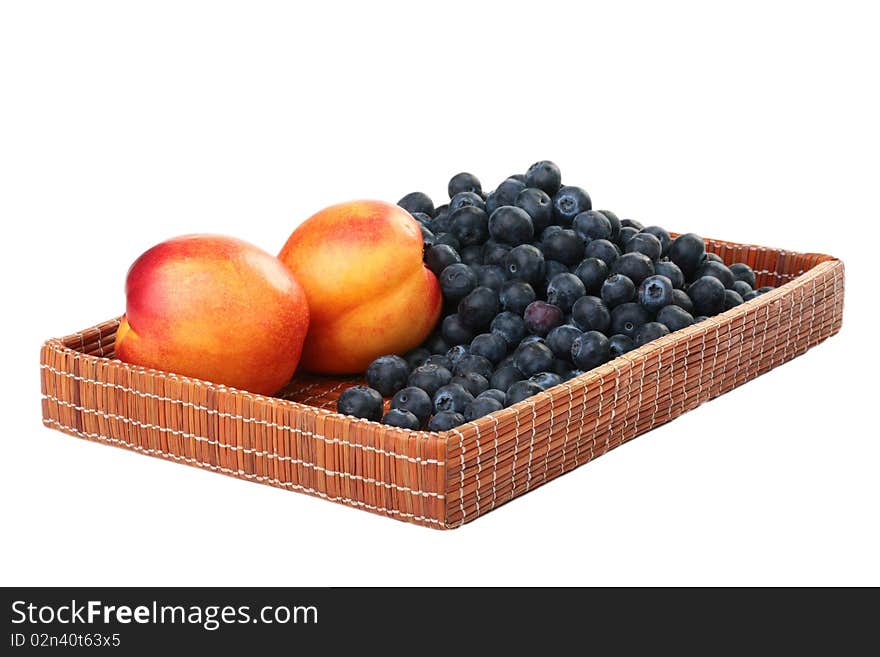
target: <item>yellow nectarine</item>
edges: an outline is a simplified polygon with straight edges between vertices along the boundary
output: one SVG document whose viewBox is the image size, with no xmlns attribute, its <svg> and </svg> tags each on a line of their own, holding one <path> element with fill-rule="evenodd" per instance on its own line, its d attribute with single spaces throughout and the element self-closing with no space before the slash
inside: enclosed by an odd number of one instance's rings
<svg viewBox="0 0 880 657">
<path fill-rule="evenodd" d="M 442 297 L 437 278 L 422 262 L 422 236 L 417 222 L 403 208 L 380 201 L 362 200 L 331 206 L 310 217 L 295 230 L 278 256 L 302 285 L 309 302 L 311 321 L 303 352 L 302 363 L 304 368 L 317 373 L 340 374 L 363 372 L 371 361 L 380 355 L 404 352 L 419 345 L 432 330 L 440 314 Z"/>
</svg>

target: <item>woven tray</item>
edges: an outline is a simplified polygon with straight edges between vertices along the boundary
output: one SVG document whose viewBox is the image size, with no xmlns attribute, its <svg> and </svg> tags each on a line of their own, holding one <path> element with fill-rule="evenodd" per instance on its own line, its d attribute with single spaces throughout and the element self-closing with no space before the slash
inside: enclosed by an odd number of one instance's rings
<svg viewBox="0 0 880 657">
<path fill-rule="evenodd" d="M 747 262 L 757 273 L 757 284 L 780 287 L 736 308 L 643 346 L 566 383 L 489 416 L 442 433 L 403 430 L 334 413 L 338 393 L 356 380 L 297 376 L 279 397 L 267 397 L 168 373 L 135 367 L 112 359 L 117 319 L 47 343 L 41 349 L 42 412 L 44 425 L 75 436 L 265 484 L 309 494 L 398 519 L 436 528 L 456 528 L 645 432 L 801 354 L 840 329 L 844 294 L 844 263 L 828 255 L 795 253 L 763 247 L 707 240 L 708 249 L 720 255 L 726 263 Z"/>
</svg>

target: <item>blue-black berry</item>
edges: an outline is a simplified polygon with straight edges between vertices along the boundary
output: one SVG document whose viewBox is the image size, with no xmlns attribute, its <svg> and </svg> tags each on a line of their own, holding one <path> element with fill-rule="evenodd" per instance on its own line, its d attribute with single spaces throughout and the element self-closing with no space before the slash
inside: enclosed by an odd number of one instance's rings
<svg viewBox="0 0 880 657">
<path fill-rule="evenodd" d="M 368 385 L 379 392 L 384 397 L 390 396 L 405 386 L 410 372 L 410 368 L 406 360 L 396 355 L 381 356 L 370 363 L 366 372 L 366 377 Z"/>
<path fill-rule="evenodd" d="M 420 428 L 421 424 L 418 418 L 412 413 L 408 411 L 400 409 L 390 409 L 382 418 L 382 423 L 387 425 L 406 429 L 417 430 Z"/>
<path fill-rule="evenodd" d="M 459 384 L 455 383 L 450 383 L 438 389 L 433 396 L 433 402 L 435 413 L 439 413 L 443 411 L 451 411 L 457 413 L 462 413 L 467 405 L 474 400 L 474 396 Z"/>
<path fill-rule="evenodd" d="M 337 411 L 342 414 L 377 421 L 381 419 L 383 408 L 383 397 L 378 391 L 366 386 L 353 386 L 342 392 L 337 401 Z"/>
<path fill-rule="evenodd" d="M 561 183 L 561 171 L 555 163 L 545 160 L 532 164 L 528 169 L 525 175 L 526 184 L 530 187 L 540 189 L 550 196 L 554 195 L 559 190 Z"/>
<path fill-rule="evenodd" d="M 420 388 L 429 395 L 433 395 L 439 388 L 450 383 L 452 379 L 452 373 L 448 370 L 440 366 L 427 364 L 415 368 L 410 374 L 407 381 L 407 386 Z"/>
</svg>

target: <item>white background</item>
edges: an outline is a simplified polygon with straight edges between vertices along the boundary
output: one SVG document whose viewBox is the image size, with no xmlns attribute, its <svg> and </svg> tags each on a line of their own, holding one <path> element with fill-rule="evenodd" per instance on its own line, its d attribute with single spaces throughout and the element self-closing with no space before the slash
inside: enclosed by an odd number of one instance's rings
<svg viewBox="0 0 880 657">
<path fill-rule="evenodd" d="M 879 584 L 877 369 L 878 126 L 876 17 L 856 3 L 619 3 L 443 2 L 431 11 L 421 3 L 5 2 L 0 9 L 0 223 L 3 227 L 2 416 L 0 582 L 4 584 L 181 585 L 536 584 Z M 442 201 L 450 174 L 473 170 L 488 188 L 543 157 L 560 163 L 565 180 L 588 188 L 597 206 L 650 223 L 721 238 L 837 255 L 848 264 L 844 331 L 798 359 L 453 533 L 427 530 L 302 496 L 81 441 L 41 427 L 37 351 L 42 340 L 86 327 L 124 311 L 123 281 L 129 263 L 150 245 L 176 234 L 205 231 L 234 234 L 276 252 L 298 222 L 329 203 L 364 196 L 394 201 L 414 188 Z"/>
</svg>

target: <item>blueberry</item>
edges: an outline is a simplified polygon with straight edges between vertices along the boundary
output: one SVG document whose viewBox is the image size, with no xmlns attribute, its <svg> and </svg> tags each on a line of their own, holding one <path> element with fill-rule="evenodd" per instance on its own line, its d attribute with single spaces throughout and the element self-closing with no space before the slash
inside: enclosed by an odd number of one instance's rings
<svg viewBox="0 0 880 657">
<path fill-rule="evenodd" d="M 498 314 L 492 321 L 490 325 L 490 331 L 495 334 L 501 337 L 505 343 L 506 347 L 511 348 L 517 346 L 527 332 L 523 318 L 518 314 L 509 311 L 505 311 Z"/>
<path fill-rule="evenodd" d="M 564 230 L 556 231 L 549 235 L 542 238 L 541 246 L 545 259 L 551 260 L 557 260 L 567 266 L 572 266 L 578 263 L 583 259 L 585 250 L 584 241 L 573 230 L 565 229 Z"/>
<path fill-rule="evenodd" d="M 616 358 L 634 349 L 635 345 L 633 341 L 629 336 L 621 334 L 614 334 L 609 339 L 609 350 L 610 358 Z"/>
<path fill-rule="evenodd" d="M 434 332 L 425 341 L 422 346 L 432 354 L 445 354 L 449 347 L 439 332 Z"/>
<path fill-rule="evenodd" d="M 653 275 L 644 279 L 638 289 L 638 299 L 640 304 L 651 312 L 655 312 L 673 302 L 673 285 L 669 278 L 661 275 Z"/>
<path fill-rule="evenodd" d="M 540 161 L 531 165 L 528 169 L 525 175 L 526 183 L 529 187 L 540 189 L 549 195 L 553 195 L 559 190 L 561 183 L 561 172 L 558 166 L 554 163 L 550 161 Z"/>
<path fill-rule="evenodd" d="M 611 316 L 608 306 L 600 298 L 593 296 L 582 296 L 574 305 L 572 309 L 572 320 L 576 327 L 582 331 L 588 331 L 593 330 L 602 332 L 606 332 L 610 324 Z"/>
<path fill-rule="evenodd" d="M 735 280 L 746 283 L 750 288 L 754 288 L 756 281 L 755 273 L 746 263 L 733 263 L 729 268 L 731 272 L 734 276 Z"/>
<path fill-rule="evenodd" d="M 664 324 L 654 321 L 656 322 L 648 322 L 641 327 L 636 335 L 634 341 L 637 348 L 649 342 L 669 334 L 669 329 Z"/>
<path fill-rule="evenodd" d="M 406 195 L 398 201 L 397 205 L 408 211 L 412 214 L 418 212 L 424 213 L 433 216 L 435 207 L 432 200 L 425 194 L 421 192 L 413 192 Z"/>
<path fill-rule="evenodd" d="M 693 313 L 694 308 L 693 303 L 685 291 L 680 289 L 673 289 L 672 303 L 680 307 L 689 313 Z"/>
<path fill-rule="evenodd" d="M 685 282 L 684 276 L 679 267 L 672 261 L 665 259 L 654 263 L 655 274 L 665 276 L 670 280 L 675 289 L 683 289 Z"/>
<path fill-rule="evenodd" d="M 557 224 L 563 226 L 571 226 L 574 218 L 580 213 L 591 210 L 592 206 L 590 197 L 586 191 L 579 187 L 573 186 L 563 186 L 553 195 L 553 199 L 554 218 Z"/>
<path fill-rule="evenodd" d="M 625 252 L 630 253 L 641 253 L 645 255 L 652 261 L 659 259 L 662 253 L 662 246 L 660 241 L 655 235 L 645 232 L 640 232 L 633 236 L 627 243 L 625 248 Z"/>
<path fill-rule="evenodd" d="M 736 306 L 740 305 L 744 302 L 742 296 L 735 291 L 731 289 L 726 289 L 725 292 L 724 306 L 724 310 L 728 310 Z"/>
<path fill-rule="evenodd" d="M 598 295 L 601 287 L 608 275 L 608 266 L 600 259 L 591 257 L 584 260 L 575 268 L 574 275 L 580 279 L 584 286 L 586 294 Z"/>
<path fill-rule="evenodd" d="M 610 240 L 612 235 L 612 228 L 611 223 L 607 216 L 597 211 L 592 210 L 578 214 L 573 221 L 573 228 L 578 235 L 585 243 L 595 239 L 603 239 Z"/>
<path fill-rule="evenodd" d="M 446 369 L 452 372 L 453 365 L 452 361 L 444 354 L 433 354 L 425 361 L 424 365 L 435 365 Z"/>
<path fill-rule="evenodd" d="M 482 260 L 485 265 L 496 265 L 503 268 L 505 265 L 506 257 L 512 246 L 499 242 L 491 238 L 485 242 L 482 248 Z"/>
<path fill-rule="evenodd" d="M 520 280 L 532 284 L 538 284 L 543 280 L 545 267 L 543 254 L 535 246 L 523 244 L 515 247 L 509 252 L 505 261 L 505 265 L 508 277 L 513 280 Z"/>
<path fill-rule="evenodd" d="M 554 354 L 559 359 L 569 359 L 571 355 L 571 346 L 575 338 L 583 332 L 575 326 L 567 325 L 562 325 L 551 330 L 545 338 L 545 344 Z"/>
<path fill-rule="evenodd" d="M 621 221 L 616 214 L 611 211 L 607 210 L 600 210 L 600 212 L 607 217 L 611 225 L 612 233 L 609 239 L 613 241 L 617 239 L 619 232 L 621 228 Z"/>
<path fill-rule="evenodd" d="M 430 229 L 430 225 L 432 220 L 432 217 L 426 214 L 420 212 L 412 213 L 413 218 L 422 226 Z"/>
<path fill-rule="evenodd" d="M 530 241 L 535 233 L 531 218 L 525 210 L 513 205 L 503 205 L 494 210 L 489 219 L 488 227 L 490 235 L 496 240 L 514 246 Z"/>
<path fill-rule="evenodd" d="M 718 254 L 711 252 L 706 252 L 703 257 L 700 264 L 707 261 L 712 261 L 724 264 L 722 258 Z"/>
<path fill-rule="evenodd" d="M 505 270 L 500 267 L 495 265 L 478 265 L 472 267 L 477 275 L 477 281 L 478 287 L 486 287 L 498 292 L 506 282 Z"/>
<path fill-rule="evenodd" d="M 396 355 L 381 356 L 370 363 L 366 371 L 366 379 L 369 386 L 378 391 L 384 397 L 390 396 L 405 386 L 410 372 L 410 368 L 406 360 Z"/>
<path fill-rule="evenodd" d="M 451 383 L 460 385 L 474 396 L 476 396 L 489 388 L 489 381 L 483 376 L 475 372 L 468 372 L 464 374 L 454 376 Z"/>
<path fill-rule="evenodd" d="M 435 412 L 450 411 L 457 413 L 462 413 L 465 407 L 474 400 L 474 396 L 459 384 L 455 383 L 450 383 L 438 389 L 433 396 L 433 403 Z"/>
<path fill-rule="evenodd" d="M 694 312 L 699 315 L 714 316 L 723 310 L 725 298 L 724 286 L 719 279 L 709 276 L 698 278 L 698 279 L 688 287 L 687 293 L 694 305 Z"/>
<path fill-rule="evenodd" d="M 457 313 L 448 316 L 444 318 L 441 325 L 441 329 L 444 340 L 451 345 L 456 345 L 469 344 L 475 335 L 472 328 L 465 324 Z"/>
<path fill-rule="evenodd" d="M 601 298 L 610 309 L 617 305 L 631 301 L 634 298 L 636 290 L 635 285 L 630 278 L 622 274 L 612 274 L 603 284 L 600 291 Z"/>
<path fill-rule="evenodd" d="M 642 253 L 638 252 L 625 253 L 618 258 L 611 267 L 612 274 L 622 274 L 628 277 L 637 287 L 646 278 L 654 274 L 654 270 L 653 263 L 649 257 Z"/>
<path fill-rule="evenodd" d="M 462 246 L 481 245 L 489 238 L 488 219 L 486 211 L 475 206 L 463 206 L 450 214 L 450 231 L 459 241 Z"/>
<path fill-rule="evenodd" d="M 499 364 L 495 371 L 504 367 L 510 367 L 514 366 L 514 353 L 509 353 Z"/>
<path fill-rule="evenodd" d="M 536 294 L 531 285 L 523 281 L 516 280 L 507 282 L 502 288 L 499 295 L 501 305 L 504 310 L 519 314 L 521 315 L 529 304 L 536 299 Z"/>
<path fill-rule="evenodd" d="M 490 388 L 480 393 L 476 398 L 477 399 L 489 398 L 497 401 L 503 405 L 505 400 L 505 393 L 502 389 Z"/>
<path fill-rule="evenodd" d="M 426 364 L 414 368 L 410 374 L 407 383 L 407 387 L 415 387 L 424 390 L 427 394 L 432 395 L 441 387 L 451 382 L 452 374 L 448 369 L 432 364 Z"/>
<path fill-rule="evenodd" d="M 748 293 L 752 291 L 751 287 L 747 282 L 740 280 L 735 280 L 733 286 L 732 290 L 739 294 L 741 297 Z"/>
<path fill-rule="evenodd" d="M 690 279 L 703 259 L 705 252 L 705 243 L 702 237 L 692 233 L 686 233 L 675 238 L 669 247 L 668 254 L 669 259 L 679 266 L 686 278 Z"/>
<path fill-rule="evenodd" d="M 553 222 L 553 213 L 552 200 L 545 192 L 540 189 L 529 187 L 520 192 L 517 196 L 515 203 L 516 206 L 524 210 L 529 216 L 533 225 L 534 234 L 538 235 Z"/>
<path fill-rule="evenodd" d="M 457 376 L 465 375 L 471 372 L 476 373 L 486 378 L 487 380 L 491 378 L 494 369 L 491 361 L 483 356 L 469 353 L 457 361 L 454 365 L 453 373 Z"/>
<path fill-rule="evenodd" d="M 454 264 L 462 262 L 459 255 L 451 246 L 443 244 L 435 244 L 427 249 L 424 257 L 426 265 L 438 278 L 447 266 Z"/>
<path fill-rule="evenodd" d="M 534 341 L 536 342 L 521 343 L 514 354 L 514 363 L 517 369 L 525 375 L 530 376 L 539 372 L 549 370 L 553 364 L 554 358 L 554 354 L 547 345 L 542 342 Z"/>
<path fill-rule="evenodd" d="M 672 332 L 674 332 L 691 325 L 695 322 L 692 315 L 684 309 L 676 305 L 667 305 L 657 313 L 657 321 L 666 326 Z"/>
<path fill-rule="evenodd" d="M 421 230 L 422 236 L 423 246 L 426 248 L 433 246 L 435 242 L 435 235 L 426 227 L 422 224 L 419 224 L 420 232 Z"/>
<path fill-rule="evenodd" d="M 481 184 L 478 178 L 473 174 L 466 172 L 462 172 L 454 175 L 449 181 L 447 189 L 449 197 L 452 198 L 456 195 L 463 192 L 468 192 L 477 194 L 481 194 L 482 190 Z"/>
<path fill-rule="evenodd" d="M 431 353 L 427 348 L 419 347 L 407 352 L 404 357 L 410 369 L 417 367 L 425 363 L 431 355 Z"/>
<path fill-rule="evenodd" d="M 547 287 L 547 301 L 552 304 L 558 307 L 565 313 L 570 312 L 575 302 L 586 294 L 586 290 L 584 285 L 580 278 L 573 274 L 566 272 L 555 275 L 550 281 Z"/>
<path fill-rule="evenodd" d="M 637 220 L 631 219 L 625 219 L 621 220 L 621 227 L 636 228 L 639 232 L 644 228 L 643 224 Z"/>
<path fill-rule="evenodd" d="M 456 237 L 449 231 L 453 224 L 449 219 L 449 215 L 441 217 L 434 217 L 431 221 L 431 232 L 434 233 L 434 244 L 449 244 L 454 247 L 457 252 L 461 245 Z M 455 240 L 454 244 L 450 244 L 449 239 L 451 238 Z"/>
<path fill-rule="evenodd" d="M 563 366 L 557 371 L 554 365 L 554 370 L 561 377 L 563 381 L 568 381 L 584 373 L 584 371 L 579 369 L 572 369 L 569 361 L 556 361 Z"/>
<path fill-rule="evenodd" d="M 432 214 L 432 218 L 437 218 L 445 214 L 448 215 L 449 211 L 448 204 L 441 204 L 443 205 L 436 206 Z"/>
<path fill-rule="evenodd" d="M 757 291 L 760 294 L 764 294 L 775 289 L 775 287 L 773 286 L 764 286 L 757 288 L 756 292 Z"/>
<path fill-rule="evenodd" d="M 446 245 L 452 248 L 457 254 L 460 248 L 460 244 L 456 237 L 448 232 L 435 233 L 435 239 L 434 246 L 442 245 Z"/>
<path fill-rule="evenodd" d="M 631 226 L 622 226 L 617 236 L 616 243 L 623 250 L 631 239 L 641 231 Z"/>
<path fill-rule="evenodd" d="M 458 250 L 463 263 L 469 266 L 482 265 L 482 245 L 478 244 L 470 244 L 472 245 L 463 246 Z"/>
<path fill-rule="evenodd" d="M 342 414 L 377 421 L 381 419 L 383 410 L 383 396 L 376 390 L 362 385 L 347 388 L 339 397 L 337 401 L 337 411 Z"/>
<path fill-rule="evenodd" d="M 508 389 L 506 394 L 505 405 L 510 406 L 542 392 L 543 388 L 533 381 L 524 380 L 513 383 Z"/>
<path fill-rule="evenodd" d="M 412 413 L 408 411 L 400 409 L 390 409 L 382 418 L 382 423 L 387 425 L 406 429 L 417 430 L 420 428 L 421 424 L 418 418 Z"/>
<path fill-rule="evenodd" d="M 499 367 L 493 374 L 490 380 L 491 389 L 496 389 L 506 391 L 512 384 L 525 378 L 522 372 L 516 367 L 512 365 Z"/>
<path fill-rule="evenodd" d="M 645 324 L 651 320 L 651 314 L 643 307 L 639 303 L 625 303 L 615 307 L 611 312 L 611 319 L 609 332 L 612 334 L 621 334 L 630 338 L 634 338 L 639 329 Z"/>
<path fill-rule="evenodd" d="M 431 396 L 424 390 L 415 386 L 409 386 L 398 391 L 393 397 L 390 403 L 391 408 L 409 412 L 416 416 L 422 425 L 426 423 L 433 410 L 433 406 Z"/>
<path fill-rule="evenodd" d="M 517 346 L 521 346 L 532 343 L 544 343 L 544 339 L 541 335 L 529 334 L 524 337 L 520 342 L 521 343 Z"/>
<path fill-rule="evenodd" d="M 603 261 L 610 268 L 620 255 L 620 251 L 618 247 L 610 241 L 602 239 L 597 239 L 586 244 L 584 251 L 584 255 L 586 259 L 595 258 Z"/>
<path fill-rule="evenodd" d="M 539 286 L 539 290 L 546 292 L 547 287 L 552 279 L 557 275 L 561 273 L 569 273 L 570 271 L 568 267 L 559 261 L 545 259 L 545 270 L 544 277 Z M 538 295 L 544 297 L 546 294 L 540 294 Z"/>
<path fill-rule="evenodd" d="M 485 209 L 488 214 L 490 214 L 501 205 L 504 205 L 504 203 L 499 203 L 496 197 L 496 191 L 491 191 L 484 197 L 485 203 Z"/>
<path fill-rule="evenodd" d="M 542 232 L 540 236 L 540 241 L 547 239 L 551 236 L 565 229 L 564 228 L 555 224 L 551 224 L 545 228 Z M 540 246 L 540 244 L 535 244 L 535 246 Z"/>
<path fill-rule="evenodd" d="M 497 333 L 493 332 L 481 334 L 475 337 L 470 345 L 470 353 L 484 357 L 496 365 L 507 355 L 508 343 L 505 338 Z M 497 320 L 497 315 L 492 324 Z"/>
<path fill-rule="evenodd" d="M 704 276 L 711 276 L 716 278 L 728 289 L 732 289 L 736 279 L 730 269 L 722 263 L 710 260 L 706 260 L 697 269 L 694 275 L 695 280 Z"/>
<path fill-rule="evenodd" d="M 760 296 L 760 293 L 755 290 L 753 290 L 743 295 L 742 296 L 744 303 Z"/>
<path fill-rule="evenodd" d="M 463 414 L 466 421 L 472 421 L 489 414 L 503 409 L 503 404 L 496 399 L 491 397 L 477 398 L 466 406 Z"/>
<path fill-rule="evenodd" d="M 526 184 L 522 181 L 513 177 L 509 177 L 500 184 L 495 190 L 495 197 L 496 208 L 504 206 L 514 206 L 517 196 L 522 190 L 526 188 Z"/>
<path fill-rule="evenodd" d="M 439 276 L 439 281 L 442 292 L 445 297 L 452 300 L 462 299 L 477 287 L 477 275 L 469 266 L 460 262 L 451 264 L 444 268 Z"/>
<path fill-rule="evenodd" d="M 440 432 L 449 430 L 464 423 L 465 419 L 462 414 L 449 411 L 442 411 L 432 417 L 428 424 L 428 430 Z"/>
<path fill-rule="evenodd" d="M 708 319 L 708 317 L 703 315 L 699 315 L 694 317 L 694 323 L 696 324 L 704 321 Z"/>
<path fill-rule="evenodd" d="M 587 371 L 596 367 L 608 361 L 610 356 L 609 345 L 608 339 L 604 334 L 597 331 L 587 331 L 575 339 L 572 345 L 572 349 L 571 358 L 574 365 L 583 370 Z"/>
<path fill-rule="evenodd" d="M 448 211 L 447 211 L 432 218 L 429 228 L 437 236 L 445 234 L 449 234 L 451 227 L 451 222 Z M 437 243 L 438 237 L 435 237 L 435 243 Z M 456 238 L 456 244 L 459 242 Z"/>
<path fill-rule="evenodd" d="M 666 230 L 659 226 L 649 226 L 642 229 L 642 233 L 648 233 L 654 235 L 659 241 L 661 245 L 661 256 L 665 256 L 668 252 L 672 239 L 670 235 Z"/>
<path fill-rule="evenodd" d="M 451 347 L 446 353 L 446 357 L 452 362 L 453 366 L 458 363 L 461 359 L 469 354 L 469 346 L 462 344 Z"/>
<path fill-rule="evenodd" d="M 488 287 L 478 286 L 458 303 L 458 314 L 463 322 L 470 327 L 477 328 L 487 327 L 500 309 L 499 295 L 496 291 Z"/>
<path fill-rule="evenodd" d="M 460 208 L 468 206 L 477 208 L 485 211 L 485 202 L 480 195 L 469 191 L 461 192 L 452 197 L 449 206 L 449 214 L 451 215 Z"/>
<path fill-rule="evenodd" d="M 562 378 L 560 375 L 553 372 L 548 372 L 540 372 L 530 377 L 528 380 L 539 385 L 544 390 L 552 388 L 562 383 Z"/>
<path fill-rule="evenodd" d="M 554 305 L 540 300 L 536 300 L 529 305 L 524 312 L 523 317 L 526 329 L 530 333 L 544 337 L 554 328 L 561 325 L 564 321 L 564 313 L 560 308 Z"/>
</svg>

